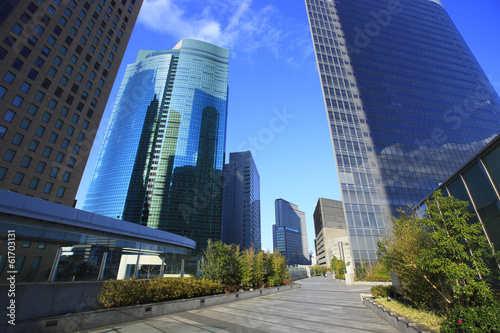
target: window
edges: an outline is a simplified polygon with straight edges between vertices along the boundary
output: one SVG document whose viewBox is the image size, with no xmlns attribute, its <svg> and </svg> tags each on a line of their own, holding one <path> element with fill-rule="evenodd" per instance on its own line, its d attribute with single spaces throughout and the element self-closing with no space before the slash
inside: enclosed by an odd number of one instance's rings
<svg viewBox="0 0 500 333">
<path fill-rule="evenodd" d="M 73 67 L 69 65 L 68 65 L 65 71 L 67 74 L 71 74 L 73 70 Z"/>
<path fill-rule="evenodd" d="M 45 78 L 42 83 L 42 87 L 46 89 L 48 89 L 51 83 L 51 81 L 49 79 Z"/>
<path fill-rule="evenodd" d="M 70 63 L 77 64 L 75 63 L 79 60 L 78 59 L 77 57 L 73 55 L 70 60 L 72 62 Z"/>
<path fill-rule="evenodd" d="M 10 84 L 12 83 L 16 76 L 14 75 L 16 74 L 14 74 L 9 71 L 10 72 L 7 72 L 3 79 L 6 82 Z"/>
<path fill-rule="evenodd" d="M 48 74 L 50 77 L 54 77 L 57 71 L 54 67 L 51 67 L 48 72 Z"/>
<path fill-rule="evenodd" d="M 3 118 L 3 120 L 4 120 L 10 123 L 13 119 L 16 113 L 10 110 L 7 110 Z"/>
<path fill-rule="evenodd" d="M 43 92 L 39 91 L 38 91 L 35 96 L 35 100 L 36 100 L 40 102 L 42 101 L 45 95 Z"/>
<path fill-rule="evenodd" d="M 40 136 L 38 137 L 42 137 L 45 130 L 46 129 L 42 126 L 38 126 L 37 131 L 36 129 L 35 135 Z"/>
<path fill-rule="evenodd" d="M 38 106 L 37 106 L 33 104 L 31 104 L 28 110 L 28 113 L 32 115 L 35 115 L 38 109 Z"/>
<path fill-rule="evenodd" d="M 48 43 L 53 46 L 54 45 L 56 41 L 55 37 L 51 36 L 50 36 L 48 40 Z"/>
<path fill-rule="evenodd" d="M 54 65 L 55 63 L 58 67 L 62 62 L 62 57 L 61 59 L 58 55 L 54 60 Z"/>
<path fill-rule="evenodd" d="M 39 144 L 39 142 L 35 140 L 32 140 L 28 148 L 28 150 L 35 152 Z"/>
<path fill-rule="evenodd" d="M 31 85 L 26 82 L 25 82 L 21 85 L 20 89 L 22 92 L 27 93 L 29 90 L 31 86 Z"/>
<path fill-rule="evenodd" d="M 93 71 L 90 76 L 90 77 L 92 80 L 95 79 L 96 75 L 95 71 L 94 73 Z"/>
<path fill-rule="evenodd" d="M 31 123 L 31 120 L 30 120 L 26 118 L 25 117 L 20 125 L 20 129 L 21 128 L 25 130 L 29 130 L 28 129 Z"/>
<path fill-rule="evenodd" d="M 50 176 L 52 178 L 56 178 L 59 170 L 59 168 L 55 167 L 53 167 L 51 171 Z"/>
<path fill-rule="evenodd" d="M 8 149 L 5 154 L 3 160 L 8 162 L 12 162 L 13 159 L 16 153 L 16 151 L 9 149 Z"/>
<path fill-rule="evenodd" d="M 74 37 L 76 35 L 77 31 L 78 30 L 74 27 L 73 26 L 70 30 L 70 32 Z"/>
<path fill-rule="evenodd" d="M 23 99 L 23 98 L 17 95 L 16 95 L 13 100 L 11 104 L 17 107 L 20 107 L 21 103 L 22 105 Z"/>
<path fill-rule="evenodd" d="M 58 163 L 62 163 L 62 162 L 64 158 L 65 154 L 64 154 L 60 152 L 59 152 L 56 158 L 56 160 Z"/>
<path fill-rule="evenodd" d="M 4 96 L 7 91 L 7 89 L 5 87 L 1 86 L 0 87 L 0 99 L 4 97 Z"/>
<path fill-rule="evenodd" d="M 85 45 L 87 41 L 87 39 L 86 38 L 82 36 L 80 40 L 80 43 L 83 45 Z"/>
<path fill-rule="evenodd" d="M 65 149 L 67 148 L 69 144 L 69 140 L 68 139 L 64 139 L 62 144 L 61 147 Z"/>
<path fill-rule="evenodd" d="M 31 244 L 31 242 L 29 241 L 24 241 L 22 245 L 23 248 L 30 248 Z"/>
<path fill-rule="evenodd" d="M 60 186 L 58 191 L 57 193 L 57 197 L 61 197 L 61 199 L 64 195 L 65 190 L 66 188 L 62 186 Z"/>
<path fill-rule="evenodd" d="M 61 17 L 59 21 L 59 23 L 63 26 L 65 26 L 67 22 L 67 19 L 63 17 Z"/>
<path fill-rule="evenodd" d="M 68 113 L 69 109 L 67 107 L 63 107 L 61 111 L 61 114 L 64 118 Z"/>
<path fill-rule="evenodd" d="M 86 72 L 87 68 L 87 65 L 83 64 L 81 66 L 81 70 L 82 72 Z"/>
<path fill-rule="evenodd" d="M 51 117 L 51 114 L 47 112 L 45 112 L 42 118 L 42 121 L 46 123 L 48 123 Z"/>
<path fill-rule="evenodd" d="M 21 69 L 24 64 L 24 62 L 20 60 L 17 58 L 16 58 L 13 63 L 12 66 L 14 69 L 19 70 Z"/>
<path fill-rule="evenodd" d="M 48 11 L 49 14 L 54 15 L 54 14 L 56 11 L 56 9 L 51 5 L 50 5 L 47 11 Z"/>
<path fill-rule="evenodd" d="M 16 133 L 16 134 L 13 139 L 12 142 L 12 144 L 19 146 L 22 142 L 23 138 L 24 140 L 24 135 L 20 134 L 21 133 Z"/>
<path fill-rule="evenodd" d="M 86 85 L 86 89 L 90 90 L 92 88 L 92 84 L 89 80 Z"/>
<path fill-rule="evenodd" d="M 28 168 L 31 162 L 32 158 L 28 156 L 25 155 L 23 158 L 22 162 L 21 163 L 21 167 Z"/>
<path fill-rule="evenodd" d="M 40 161 L 37 166 L 36 171 L 36 172 L 41 173 L 43 173 L 46 165 L 46 163 Z"/>
<path fill-rule="evenodd" d="M 70 178 L 71 173 L 66 171 L 63 176 L 63 182 L 68 182 Z"/>
<path fill-rule="evenodd" d="M 80 145 L 76 144 L 75 145 L 73 151 L 74 154 L 78 154 L 80 149 Z"/>
<path fill-rule="evenodd" d="M 7 130 L 8 129 L 4 126 L 1 126 L 0 124 L 0 138 L 1 140 L 4 136 Z"/>
<path fill-rule="evenodd" d="M 64 76 L 62 76 L 60 80 L 60 83 L 64 86 L 65 86 L 68 80 L 68 78 Z"/>
<path fill-rule="evenodd" d="M 37 33 L 40 37 L 43 32 L 44 32 L 44 28 L 39 25 L 37 25 L 37 27 L 35 29 L 35 33 Z"/>
<path fill-rule="evenodd" d="M 42 154 L 42 156 L 49 158 L 51 154 L 52 150 L 52 148 L 51 148 L 47 146 L 46 146 Z"/>
<path fill-rule="evenodd" d="M 20 53 L 24 58 L 27 58 L 31 52 L 32 51 L 28 48 L 24 46 L 22 50 L 21 49 Z"/>
<path fill-rule="evenodd" d="M 31 180 L 30 184 L 29 185 L 29 189 L 36 190 L 37 187 L 40 180 L 39 178 L 33 177 Z"/>
<path fill-rule="evenodd" d="M 60 119 L 58 119 L 55 125 L 56 130 L 57 129 L 61 129 L 63 124 L 65 123 Z"/>
<path fill-rule="evenodd" d="M 33 259 L 32 265 L 31 265 L 29 273 L 32 275 L 36 274 L 37 271 L 42 257 L 40 256 L 35 256 Z"/>
<path fill-rule="evenodd" d="M 32 36 L 31 35 L 28 39 L 28 43 L 33 46 L 35 46 L 38 40 L 36 37 Z"/>
<path fill-rule="evenodd" d="M 50 49 L 48 47 L 44 47 L 41 52 L 43 54 L 41 55 L 48 56 L 50 52 Z"/>
<path fill-rule="evenodd" d="M 69 160 L 68 164 L 68 168 L 69 167 L 73 168 L 76 162 L 76 159 L 71 157 Z"/>
<path fill-rule="evenodd" d="M 43 191 L 44 193 L 49 194 L 50 194 L 53 186 L 53 183 L 49 182 L 47 182 Z"/>
<path fill-rule="evenodd" d="M 56 133 L 52 132 L 49 138 L 49 142 L 54 143 L 55 143 L 58 137 L 58 133 L 57 135 Z"/>
<path fill-rule="evenodd" d="M 46 245 L 45 243 L 39 243 L 38 246 L 39 249 L 45 249 Z"/>
<path fill-rule="evenodd" d="M 38 57 L 35 61 L 34 63 L 36 67 L 41 68 L 43 65 L 45 61 L 46 60 L 41 59 L 43 58 Z"/>
<path fill-rule="evenodd" d="M 27 76 L 32 80 L 35 80 L 36 76 L 37 78 L 38 72 L 32 69 L 31 69 Z"/>
<path fill-rule="evenodd" d="M 89 124 L 90 123 L 86 120 L 84 120 L 82 126 L 83 129 L 87 129 Z M 90 108 L 89 111 L 91 111 Z"/>
<path fill-rule="evenodd" d="M 82 81 L 83 77 L 81 74 L 78 74 L 76 78 L 77 81 L 80 82 Z"/>
<path fill-rule="evenodd" d="M 67 52 L 67 48 L 63 46 L 62 45 L 59 51 L 62 55 L 65 55 Z"/>
<path fill-rule="evenodd" d="M 23 179 L 24 179 L 25 174 L 23 173 L 17 172 L 13 179 L 12 184 L 16 185 L 20 185 L 21 184 Z"/>
<path fill-rule="evenodd" d="M 86 135 L 82 132 L 80 132 L 77 139 L 79 141 L 83 141 L 83 140 L 85 136 Z"/>
<path fill-rule="evenodd" d="M 72 135 L 74 132 L 75 128 L 73 126 L 69 126 L 66 133 L 67 135 L 72 136 Z"/>
<path fill-rule="evenodd" d="M 75 25 L 79 27 L 81 26 L 82 22 L 80 19 L 78 19 L 75 21 Z"/>
</svg>

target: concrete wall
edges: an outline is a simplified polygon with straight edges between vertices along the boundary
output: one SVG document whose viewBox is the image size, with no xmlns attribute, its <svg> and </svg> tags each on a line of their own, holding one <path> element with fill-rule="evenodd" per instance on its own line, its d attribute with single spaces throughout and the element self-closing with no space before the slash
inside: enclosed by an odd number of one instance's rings
<svg viewBox="0 0 500 333">
<path fill-rule="evenodd" d="M 16 285 L 15 293 L 16 317 L 16 322 L 48 317 L 101 309 L 104 307 L 98 303 L 98 297 L 102 282 L 73 282 L 69 283 L 47 283 L 21 284 Z M 4 309 L 8 306 L 10 299 L 8 296 L 9 285 L 0 285 L 0 308 Z M 4 315 L 0 317 L 0 328 L 5 326 L 10 318 Z"/>
</svg>

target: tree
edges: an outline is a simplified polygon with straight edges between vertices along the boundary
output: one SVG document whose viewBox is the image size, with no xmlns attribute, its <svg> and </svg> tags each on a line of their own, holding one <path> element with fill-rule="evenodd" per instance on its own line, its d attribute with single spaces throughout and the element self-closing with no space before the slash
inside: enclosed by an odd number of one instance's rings
<svg viewBox="0 0 500 333">
<path fill-rule="evenodd" d="M 240 257 L 240 270 L 241 282 L 245 289 L 249 289 L 253 284 L 255 272 L 254 274 L 254 263 L 255 251 L 253 247 L 243 251 Z"/>
<path fill-rule="evenodd" d="M 489 246 L 483 233 L 481 224 L 473 219 L 474 215 L 467 210 L 467 202 L 460 201 L 452 197 L 443 197 L 439 190 L 425 203 L 425 211 L 420 218 L 415 211 L 401 212 L 400 218 L 392 218 L 392 233 L 380 241 L 378 254 L 381 261 L 399 276 L 406 297 L 419 307 L 435 308 L 441 310 L 448 310 L 456 305 L 471 306 L 491 301 L 493 296 L 492 290 L 487 279 L 491 275 L 485 261 L 492 256 L 492 250 Z"/>
</svg>

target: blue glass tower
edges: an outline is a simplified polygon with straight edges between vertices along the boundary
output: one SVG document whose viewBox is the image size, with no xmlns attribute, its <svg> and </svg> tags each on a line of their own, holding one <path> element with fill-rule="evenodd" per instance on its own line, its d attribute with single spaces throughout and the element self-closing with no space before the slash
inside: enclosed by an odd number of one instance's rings
<svg viewBox="0 0 500 333">
<path fill-rule="evenodd" d="M 285 257 L 289 265 L 310 265 L 307 235 L 305 212 L 299 211 L 298 206 L 283 199 L 275 199 L 275 216 L 276 222 L 273 226 L 273 243 L 274 249 L 282 253 Z"/>
<path fill-rule="evenodd" d="M 204 248 L 208 239 L 219 240 L 221 231 L 222 187 L 222 175 L 225 148 L 228 86 L 228 50 L 202 41 L 184 39 L 171 50 L 159 51 L 140 51 L 135 63 L 128 66 L 120 88 L 84 205 L 85 210 L 171 232 L 196 240 L 198 249 Z"/>
<path fill-rule="evenodd" d="M 388 216 L 398 214 L 396 209 L 418 203 L 500 132 L 500 101 L 498 96 L 443 7 L 439 0 L 305 0 L 307 9 L 336 160 L 354 263 L 358 265 L 361 261 L 376 262 L 377 241 L 386 233 Z"/>
</svg>

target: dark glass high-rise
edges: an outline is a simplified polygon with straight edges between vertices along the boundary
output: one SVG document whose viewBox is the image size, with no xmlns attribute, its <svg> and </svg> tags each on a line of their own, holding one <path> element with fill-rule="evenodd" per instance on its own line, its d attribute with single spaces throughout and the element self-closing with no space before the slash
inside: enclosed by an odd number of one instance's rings
<svg viewBox="0 0 500 333">
<path fill-rule="evenodd" d="M 363 261 L 370 263 L 376 262 L 377 242 L 388 228 L 388 216 L 398 215 L 398 208 L 418 203 L 500 132 L 500 101 L 498 96 L 439 0 L 305 0 L 306 4 L 329 122 L 354 262 L 357 266 Z"/>
</svg>

